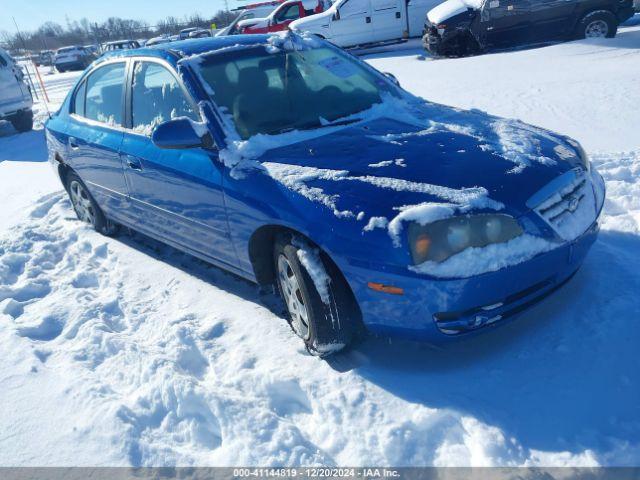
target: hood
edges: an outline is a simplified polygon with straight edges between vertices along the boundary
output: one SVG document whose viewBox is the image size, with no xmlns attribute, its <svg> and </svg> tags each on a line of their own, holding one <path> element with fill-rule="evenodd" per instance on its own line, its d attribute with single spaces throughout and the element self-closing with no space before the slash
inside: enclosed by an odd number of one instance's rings
<svg viewBox="0 0 640 480">
<path fill-rule="evenodd" d="M 268 18 L 255 18 L 251 19 L 248 19 L 242 20 L 237 23 L 237 27 L 239 28 L 252 27 L 264 27 L 268 26 Z"/>
<path fill-rule="evenodd" d="M 288 27 L 292 30 L 299 30 L 303 31 L 313 27 L 319 27 L 325 25 L 328 27 L 330 21 L 332 17 L 335 12 L 335 3 L 334 6 L 323 12 L 312 15 L 298 19 L 292 22 Z M 316 31 L 311 33 L 317 33 Z"/>
<path fill-rule="evenodd" d="M 261 161 L 271 176 L 287 188 L 310 198 L 307 193 L 312 192 L 315 200 L 325 204 L 339 216 L 355 216 L 364 211 L 365 218 L 384 217 L 390 220 L 404 207 L 430 203 L 452 204 L 460 211 L 497 210 L 518 217 L 528 212 L 527 200 L 549 182 L 582 162 L 576 150 L 562 138 L 544 130 L 514 121 L 496 118 L 480 112 L 462 112 L 452 109 L 449 113 L 429 123 L 423 128 L 390 118 L 380 118 L 356 124 L 307 141 L 270 150 L 262 156 Z"/>
<path fill-rule="evenodd" d="M 481 8 L 482 0 L 447 0 L 440 4 L 428 12 L 427 17 L 432 24 L 440 24 L 448 19 L 465 12 L 469 9 L 477 10 Z"/>
</svg>

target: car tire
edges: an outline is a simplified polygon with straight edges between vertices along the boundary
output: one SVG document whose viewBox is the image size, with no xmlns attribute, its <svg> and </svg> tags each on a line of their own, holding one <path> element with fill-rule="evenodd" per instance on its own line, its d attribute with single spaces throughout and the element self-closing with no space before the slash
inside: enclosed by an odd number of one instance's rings
<svg viewBox="0 0 640 480">
<path fill-rule="evenodd" d="M 21 133 L 30 132 L 33 128 L 33 112 L 30 110 L 19 112 L 11 118 L 10 122 L 11 122 L 15 130 Z"/>
<path fill-rule="evenodd" d="M 359 322 L 355 302 L 350 298 L 348 285 L 332 263 L 328 261 L 320 251 L 301 238 L 290 234 L 282 234 L 276 239 L 273 256 L 276 285 L 287 310 L 289 324 L 296 335 L 302 338 L 309 353 L 315 356 L 325 357 L 349 347 L 357 337 Z M 330 280 L 326 288 L 324 301 L 307 269 L 300 260 L 299 251 L 307 255 L 312 255 L 316 266 L 321 266 Z"/>
<path fill-rule="evenodd" d="M 90 224 L 99 233 L 109 236 L 115 235 L 118 230 L 118 225 L 108 219 L 95 201 L 78 175 L 71 171 L 66 177 L 66 189 L 75 212 L 79 220 Z"/>
<path fill-rule="evenodd" d="M 576 38 L 580 39 L 589 38 L 613 38 L 617 34 L 618 20 L 614 14 L 606 10 L 602 10 L 589 13 L 582 18 L 578 24 L 576 32 Z"/>
</svg>

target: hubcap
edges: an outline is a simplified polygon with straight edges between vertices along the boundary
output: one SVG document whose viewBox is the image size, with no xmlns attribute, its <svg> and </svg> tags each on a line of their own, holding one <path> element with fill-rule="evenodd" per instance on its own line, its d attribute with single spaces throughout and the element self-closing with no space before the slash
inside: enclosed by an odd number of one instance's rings
<svg viewBox="0 0 640 480">
<path fill-rule="evenodd" d="M 95 210 L 84 187 L 78 182 L 74 180 L 70 183 L 69 188 L 71 200 L 74 208 L 80 220 L 95 225 Z"/>
<path fill-rule="evenodd" d="M 587 25 L 585 32 L 585 38 L 598 38 L 605 37 L 608 33 L 608 29 L 609 31 L 608 25 L 605 21 L 601 20 L 595 20 Z"/>
<path fill-rule="evenodd" d="M 292 321 L 291 324 L 293 329 L 297 335 L 306 340 L 309 338 L 310 332 L 309 326 L 308 313 L 300 287 L 300 283 L 291 266 L 287 258 L 281 254 L 278 259 L 278 279 L 281 291 Z"/>
</svg>

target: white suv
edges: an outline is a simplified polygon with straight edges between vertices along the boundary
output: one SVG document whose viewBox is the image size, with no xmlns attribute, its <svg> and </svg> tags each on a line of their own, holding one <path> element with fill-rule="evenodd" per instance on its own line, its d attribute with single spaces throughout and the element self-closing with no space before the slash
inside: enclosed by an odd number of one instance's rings
<svg viewBox="0 0 640 480">
<path fill-rule="evenodd" d="M 33 102 L 30 90 L 23 80 L 24 77 L 21 69 L 9 55 L 6 51 L 0 48 L 0 120 L 6 120 L 12 123 L 15 129 L 20 132 L 30 131 L 33 127 L 33 114 L 32 110 Z"/>
</svg>

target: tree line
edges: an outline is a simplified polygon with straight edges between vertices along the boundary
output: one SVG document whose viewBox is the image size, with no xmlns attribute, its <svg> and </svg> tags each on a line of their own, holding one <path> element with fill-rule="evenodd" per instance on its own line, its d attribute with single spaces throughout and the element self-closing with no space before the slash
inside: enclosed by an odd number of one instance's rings
<svg viewBox="0 0 640 480">
<path fill-rule="evenodd" d="M 50 21 L 43 24 L 36 31 L 11 33 L 4 31 L 0 32 L 0 41 L 6 49 L 16 52 L 30 51 L 35 52 L 42 50 L 53 50 L 66 46 L 95 44 L 124 39 L 148 39 L 156 36 L 177 34 L 180 29 L 194 27 L 209 29 L 213 23 L 220 27 L 228 25 L 237 15 L 233 12 L 220 10 L 211 18 L 204 17 L 199 14 L 194 14 L 180 18 L 172 16 L 166 18 L 153 25 L 143 21 L 113 17 L 109 18 L 102 23 L 92 22 L 85 18 L 78 20 L 67 20 L 65 25 Z"/>
</svg>

